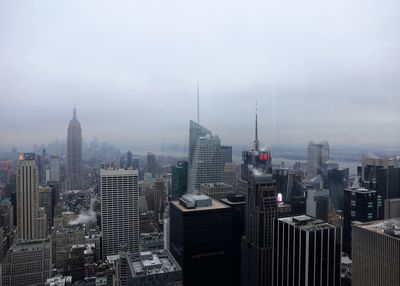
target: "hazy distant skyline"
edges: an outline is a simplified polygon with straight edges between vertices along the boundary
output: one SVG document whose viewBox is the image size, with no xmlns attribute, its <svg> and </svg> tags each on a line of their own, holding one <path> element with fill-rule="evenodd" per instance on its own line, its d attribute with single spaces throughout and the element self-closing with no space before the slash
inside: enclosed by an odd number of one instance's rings
<svg viewBox="0 0 400 286">
<path fill-rule="evenodd" d="M 84 141 L 91 141 L 94 137 L 118 146 L 160 146 L 161 142 L 188 144 L 189 119 L 196 120 L 196 104 L 197 82 L 200 81 L 200 123 L 220 136 L 222 145 L 249 145 L 253 139 L 255 101 L 258 100 L 259 118 L 259 137 L 263 145 L 307 144 L 308 140 L 326 139 L 332 144 L 396 145 L 400 143 L 399 125 L 400 89 L 400 1 L 382 1 L 362 0 L 248 1 L 35 1 L 5 0 L 0 2 L 0 145 L 15 146 L 48 143 L 58 139 L 65 140 L 74 105 L 82 127 Z"/>
</svg>

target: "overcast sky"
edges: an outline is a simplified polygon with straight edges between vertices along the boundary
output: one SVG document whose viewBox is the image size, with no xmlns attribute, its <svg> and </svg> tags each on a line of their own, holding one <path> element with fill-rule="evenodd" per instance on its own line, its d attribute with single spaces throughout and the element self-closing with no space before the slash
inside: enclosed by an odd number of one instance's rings
<svg viewBox="0 0 400 286">
<path fill-rule="evenodd" d="M 200 82 L 200 122 L 220 136 L 223 144 L 250 144 L 253 138 L 255 100 L 258 99 L 260 138 L 264 145 L 291 144 L 305 144 L 311 139 L 326 139 L 332 144 L 385 144 L 394 145 L 400 143 L 400 0 L 330 0 L 220 1 L 214 0 L 148 1 L 54 1 L 0 0 L 0 145 L 39 144 L 65 138 L 74 103 L 76 104 L 84 138 L 89 141 L 94 137 L 121 146 L 159 146 L 161 142 L 187 144 L 188 138 L 189 119 L 196 119 L 197 80 Z"/>
</svg>

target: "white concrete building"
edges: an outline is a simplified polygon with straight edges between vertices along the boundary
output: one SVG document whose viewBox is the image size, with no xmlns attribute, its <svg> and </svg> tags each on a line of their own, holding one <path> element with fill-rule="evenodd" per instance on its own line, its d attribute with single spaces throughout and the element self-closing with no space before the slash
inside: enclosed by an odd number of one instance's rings
<svg viewBox="0 0 400 286">
<path fill-rule="evenodd" d="M 138 170 L 128 169 L 109 169 L 100 169 L 101 183 L 101 211 L 103 239 L 102 246 L 104 258 L 108 256 L 118 254 L 121 245 L 125 243 L 129 252 L 135 252 L 139 251 L 139 199 L 138 176 Z"/>
</svg>

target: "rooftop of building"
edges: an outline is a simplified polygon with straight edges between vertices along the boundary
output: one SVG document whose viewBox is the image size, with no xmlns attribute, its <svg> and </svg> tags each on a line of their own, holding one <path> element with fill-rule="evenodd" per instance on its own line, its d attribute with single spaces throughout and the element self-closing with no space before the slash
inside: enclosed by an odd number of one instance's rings
<svg viewBox="0 0 400 286">
<path fill-rule="evenodd" d="M 364 223 L 361 223 L 354 226 L 357 227 L 362 228 L 373 232 L 392 237 L 398 240 L 400 240 L 400 218 L 395 218 L 391 219 L 383 220 Z"/>
<path fill-rule="evenodd" d="M 222 182 L 216 182 L 214 183 L 206 183 L 200 184 L 200 187 L 212 188 L 219 187 L 232 188 L 232 185 Z"/>
<path fill-rule="evenodd" d="M 78 244 L 72 245 L 71 249 L 73 250 L 74 249 L 84 249 L 84 254 L 89 254 L 94 253 L 95 245 L 94 243 L 90 243 L 86 244 Z"/>
<path fill-rule="evenodd" d="M 119 175 L 117 176 L 130 175 L 138 175 L 138 171 L 137 169 L 127 168 L 109 168 L 103 169 L 104 168 L 100 169 L 100 175 L 103 176 L 112 176 Z"/>
<path fill-rule="evenodd" d="M 299 215 L 301 216 L 297 216 L 282 218 L 278 219 L 281 221 L 297 227 L 303 230 L 308 231 L 314 231 L 324 229 L 332 228 L 336 228 L 337 227 L 333 225 L 328 223 L 320 219 L 314 218 L 307 215 Z"/>
<path fill-rule="evenodd" d="M 178 271 L 182 271 L 179 265 L 168 251 L 164 250 L 158 250 L 156 251 L 148 251 L 132 254 L 128 254 L 129 260 L 129 266 L 133 277 L 154 275 L 159 274 L 173 272 Z"/>
<path fill-rule="evenodd" d="M 236 194 L 230 194 L 232 195 L 228 195 L 225 199 L 221 199 L 221 201 L 229 205 L 236 204 L 245 204 L 246 200 L 245 196 L 244 195 Z"/>
<path fill-rule="evenodd" d="M 205 195 L 200 195 L 188 194 L 183 196 L 178 200 L 180 201 L 172 201 L 171 203 L 176 207 L 183 212 L 192 212 L 208 210 L 212 210 L 225 209 L 230 207 L 222 203 L 212 199 L 209 197 Z"/>
<path fill-rule="evenodd" d="M 289 209 L 289 210 L 291 209 L 291 205 L 284 202 L 279 202 L 277 206 L 278 208 L 278 212 L 280 208 L 281 210 L 285 209 Z"/>
<path fill-rule="evenodd" d="M 43 249 L 43 247 L 51 247 L 49 239 L 40 239 L 36 240 L 17 241 L 9 250 L 13 252 L 17 252 L 30 251 Z"/>
<path fill-rule="evenodd" d="M 150 233 L 140 233 L 140 241 L 151 242 L 149 241 L 154 241 L 163 240 L 164 236 L 163 232 L 152 232 Z"/>
<path fill-rule="evenodd" d="M 50 278 L 47 279 L 46 286 L 60 286 L 71 285 L 72 283 L 72 276 L 67 276 L 57 275 L 57 276 Z"/>
<path fill-rule="evenodd" d="M 348 188 L 344 190 L 356 193 L 361 193 L 365 194 L 372 193 L 376 193 L 376 190 L 370 190 L 365 188 L 359 187 L 355 188 Z"/>
<path fill-rule="evenodd" d="M 249 165 L 249 169 L 254 177 L 257 183 L 261 183 L 266 182 L 273 181 L 273 174 L 267 173 L 266 174 L 265 170 L 257 168 L 252 165 Z"/>
</svg>

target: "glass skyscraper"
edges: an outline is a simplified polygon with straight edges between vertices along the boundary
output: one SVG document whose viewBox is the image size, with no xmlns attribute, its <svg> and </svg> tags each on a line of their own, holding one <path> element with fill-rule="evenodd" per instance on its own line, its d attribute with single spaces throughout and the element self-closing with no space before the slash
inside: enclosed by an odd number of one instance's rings
<svg viewBox="0 0 400 286">
<path fill-rule="evenodd" d="M 207 183 L 220 182 L 222 174 L 221 165 L 221 157 L 220 140 L 218 136 L 212 135 L 210 131 L 199 124 L 192 121 L 190 121 L 189 151 L 188 189 L 188 192 L 193 193 L 199 192 L 201 183 Z"/>
</svg>

